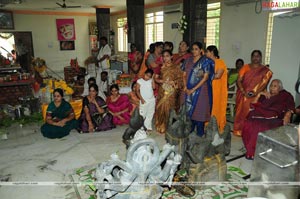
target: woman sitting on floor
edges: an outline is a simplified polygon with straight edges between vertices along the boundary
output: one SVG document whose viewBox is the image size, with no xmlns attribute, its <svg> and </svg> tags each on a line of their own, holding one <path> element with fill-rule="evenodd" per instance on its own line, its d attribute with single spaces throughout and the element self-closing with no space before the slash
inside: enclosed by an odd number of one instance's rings
<svg viewBox="0 0 300 199">
<path fill-rule="evenodd" d="M 46 116 L 46 122 L 41 128 L 41 132 L 44 137 L 55 139 L 53 138 L 61 138 L 68 135 L 73 128 L 74 130 L 77 126 L 77 121 L 74 119 L 75 117 L 74 111 L 72 107 L 68 102 L 63 99 L 63 90 L 59 88 L 58 88 L 53 91 L 54 101 L 49 104 L 47 109 Z"/>
<path fill-rule="evenodd" d="M 274 79 L 271 83 L 269 88 L 269 92 L 262 92 L 259 97 L 258 102 L 251 104 L 250 111 L 244 124 L 242 133 L 242 137 L 245 147 L 247 151 L 246 156 L 247 159 L 253 159 L 255 152 L 256 143 L 259 131 L 261 132 L 284 125 L 290 122 L 291 113 L 294 109 L 295 105 L 293 97 L 290 93 L 283 89 L 282 82 L 278 79 Z"/>
<path fill-rule="evenodd" d="M 84 97 L 83 102 L 81 115 L 79 121 L 79 125 L 80 131 L 85 132 L 83 133 L 98 131 L 104 131 L 109 130 L 115 127 L 115 126 L 112 121 L 112 116 L 111 114 L 106 112 L 105 108 L 107 107 L 105 102 L 102 98 L 98 96 L 98 86 L 95 84 L 91 84 L 89 87 L 89 92 L 88 96 Z"/>
<path fill-rule="evenodd" d="M 130 120 L 130 114 L 132 107 L 127 95 L 119 93 L 119 88 L 117 84 L 114 84 L 110 86 L 110 91 L 111 95 L 107 98 L 107 104 L 109 112 L 110 113 L 113 115 L 113 122 L 115 125 L 119 125 L 128 124 Z"/>
</svg>

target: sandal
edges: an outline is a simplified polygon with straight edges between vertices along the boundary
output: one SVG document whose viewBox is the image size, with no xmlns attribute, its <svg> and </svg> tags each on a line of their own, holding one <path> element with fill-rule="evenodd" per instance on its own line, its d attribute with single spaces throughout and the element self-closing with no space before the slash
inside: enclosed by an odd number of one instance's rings
<svg viewBox="0 0 300 199">
<path fill-rule="evenodd" d="M 249 155 L 245 155 L 245 158 L 248 160 L 253 160 L 254 158 L 254 156 Z"/>
</svg>

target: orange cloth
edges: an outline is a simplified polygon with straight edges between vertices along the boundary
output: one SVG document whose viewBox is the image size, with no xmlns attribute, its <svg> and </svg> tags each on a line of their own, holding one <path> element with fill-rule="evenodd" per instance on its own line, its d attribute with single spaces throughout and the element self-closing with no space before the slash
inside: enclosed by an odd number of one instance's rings
<svg viewBox="0 0 300 199">
<path fill-rule="evenodd" d="M 144 76 L 145 71 L 149 68 L 146 66 L 146 61 L 148 57 L 150 54 L 150 53 L 151 52 L 147 51 L 144 56 L 144 58 L 139 71 L 137 75 L 137 79 L 145 77 Z"/>
<path fill-rule="evenodd" d="M 249 112 L 250 106 L 250 104 L 256 101 L 257 101 L 258 93 L 266 88 L 272 76 L 272 71 L 268 68 L 264 66 L 261 66 L 256 68 L 252 68 L 247 64 L 242 67 L 239 73 L 239 78 L 242 77 L 242 86 L 246 93 L 250 92 L 250 91 L 254 93 L 254 96 L 248 98 L 244 96 L 242 92 L 238 89 L 237 91 L 236 100 L 236 110 L 234 124 L 234 129 L 233 133 L 238 136 L 241 136 L 242 134 L 243 125 Z"/>
<path fill-rule="evenodd" d="M 74 111 L 75 115 L 75 119 L 78 119 L 80 116 L 82 109 L 82 100 L 78 100 L 74 101 L 71 101 L 70 103 Z M 46 117 L 46 113 L 48 106 L 48 104 L 42 104 L 42 108 L 41 106 L 43 119 L 45 122 Z"/>
<path fill-rule="evenodd" d="M 139 104 L 140 99 L 138 97 L 135 92 L 132 91 L 128 93 L 129 100 L 131 103 L 133 108 L 132 109 L 130 113 L 130 115 L 132 115 L 134 111 L 137 106 L 137 104 Z"/>
<path fill-rule="evenodd" d="M 221 59 L 215 59 L 215 72 L 216 74 L 219 69 L 225 70 L 224 71 L 220 79 L 214 79 L 212 82 L 213 97 L 212 116 L 216 117 L 219 129 L 219 131 L 222 135 L 226 122 L 226 117 L 227 99 L 228 95 L 227 80 L 227 68 L 225 62 Z"/>
</svg>

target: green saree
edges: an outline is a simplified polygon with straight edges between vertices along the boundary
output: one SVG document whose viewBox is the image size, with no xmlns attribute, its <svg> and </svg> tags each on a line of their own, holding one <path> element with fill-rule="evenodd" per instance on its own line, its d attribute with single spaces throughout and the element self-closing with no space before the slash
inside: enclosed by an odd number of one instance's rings
<svg viewBox="0 0 300 199">
<path fill-rule="evenodd" d="M 77 128 L 77 120 L 73 119 L 74 120 L 69 121 L 62 127 L 53 125 L 46 123 L 41 127 L 41 132 L 44 137 L 55 139 L 53 138 L 61 138 L 69 134 L 72 129 Z M 50 103 L 47 109 L 47 117 L 51 116 L 53 120 L 58 121 L 68 117 L 71 112 L 72 114 L 73 110 L 70 104 L 64 100 L 63 99 L 59 107 L 55 106 L 54 102 Z"/>
</svg>

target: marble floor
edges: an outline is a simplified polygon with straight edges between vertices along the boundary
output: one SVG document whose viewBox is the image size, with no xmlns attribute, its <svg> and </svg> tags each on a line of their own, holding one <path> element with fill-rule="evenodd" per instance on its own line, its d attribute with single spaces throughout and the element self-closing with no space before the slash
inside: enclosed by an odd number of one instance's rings
<svg viewBox="0 0 300 199">
<path fill-rule="evenodd" d="M 40 133 L 38 124 L 24 126 L 15 126 L 9 129 L 8 139 L 0 141 L 0 199 L 77 199 L 76 193 L 71 185 L 61 186 L 50 186 L 45 183 L 45 185 L 23 185 L 17 183 L 28 182 L 66 182 L 70 181 L 69 176 L 74 173 L 77 168 L 88 166 L 94 166 L 101 162 L 108 160 L 111 154 L 116 152 L 121 158 L 125 158 L 126 151 L 125 146 L 122 142 L 122 135 L 127 126 L 119 127 L 110 131 L 90 134 L 80 134 L 75 131 L 71 131 L 70 135 L 64 138 L 51 140 L 43 137 Z M 232 147 L 231 153 L 227 158 L 228 160 L 244 153 L 242 141 L 240 137 L 232 136 Z M 227 164 L 237 166 L 250 174 L 252 162 L 242 157 L 234 161 Z M 161 148 L 165 143 L 164 136 L 153 133 L 149 136 L 156 140 Z M 14 182 L 9 185 L 3 182 Z"/>
</svg>

